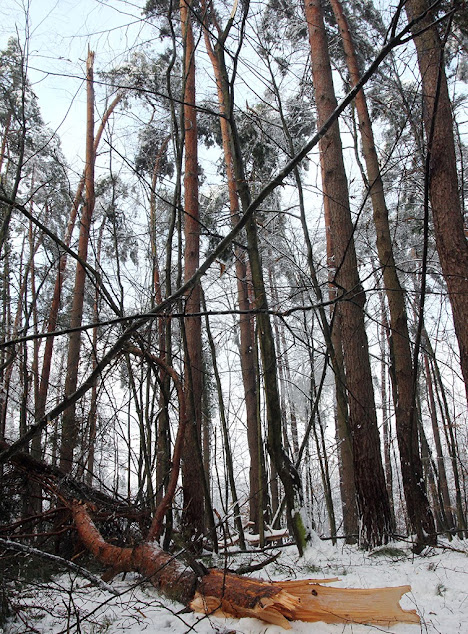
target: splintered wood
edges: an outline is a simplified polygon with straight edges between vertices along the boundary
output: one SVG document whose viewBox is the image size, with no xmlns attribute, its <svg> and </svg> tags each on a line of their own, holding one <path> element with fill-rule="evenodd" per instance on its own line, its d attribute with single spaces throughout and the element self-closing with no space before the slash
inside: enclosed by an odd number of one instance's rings
<svg viewBox="0 0 468 634">
<path fill-rule="evenodd" d="M 202 580 L 198 590 L 190 605 L 194 611 L 224 617 L 254 617 L 290 630 L 290 621 L 299 620 L 309 622 L 322 621 L 328 623 L 372 623 L 388 626 L 399 622 L 408 623 L 419 623 L 419 617 L 415 610 L 403 610 L 398 602 L 404 594 L 410 591 L 410 586 L 369 589 L 347 589 L 328 587 L 320 584 L 337 580 L 333 579 L 316 580 L 312 579 L 276 582 L 268 582 L 244 578 L 213 569 Z"/>
<path fill-rule="evenodd" d="M 211 570 L 201 580 L 198 590 L 190 604 L 190 608 L 195 611 L 223 617 L 232 617 L 239 618 L 248 617 L 257 618 L 272 624 L 279 625 L 286 629 L 290 628 L 289 621 L 294 619 L 294 610 L 298 608 L 301 599 L 284 590 L 281 586 L 255 579 L 247 578 L 217 570 Z"/>
<path fill-rule="evenodd" d="M 84 505 L 75 501 L 71 506 L 76 528 L 83 543 L 97 559 L 111 570 L 108 579 L 119 572 L 136 571 L 152 582 L 155 587 L 169 598 L 189 605 L 193 611 L 225 617 L 254 617 L 290 630 L 290 621 L 299 620 L 308 622 L 321 621 L 329 623 L 374 623 L 382 625 L 389 625 L 400 622 L 409 623 L 419 623 L 419 618 L 415 610 L 403 610 L 399 604 L 401 597 L 410 590 L 410 586 L 372 589 L 345 589 L 323 586 L 338 579 L 311 579 L 292 581 L 271 582 L 245 577 L 217 569 L 210 570 L 199 579 L 194 571 L 153 543 L 143 542 L 130 549 L 107 544 L 92 521 Z"/>
</svg>

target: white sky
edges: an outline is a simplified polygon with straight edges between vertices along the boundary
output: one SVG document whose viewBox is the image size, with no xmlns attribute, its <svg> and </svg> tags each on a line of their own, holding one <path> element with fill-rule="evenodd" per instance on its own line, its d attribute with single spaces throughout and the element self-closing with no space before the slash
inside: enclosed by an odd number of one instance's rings
<svg viewBox="0 0 468 634">
<path fill-rule="evenodd" d="M 29 37 L 29 67 L 28 76 L 39 99 L 39 104 L 44 121 L 53 129 L 58 131 L 67 159 L 78 168 L 83 155 L 85 120 L 85 93 L 83 83 L 84 71 L 88 45 L 96 52 L 95 70 L 107 70 L 121 63 L 135 45 L 156 36 L 155 29 L 143 21 L 141 7 L 144 1 L 128 2 L 121 0 L 32 0 L 25 2 L 14 0 L 3 0 L 0 5 L 0 48 L 4 49 L 9 38 L 17 35 L 24 47 Z"/>
</svg>

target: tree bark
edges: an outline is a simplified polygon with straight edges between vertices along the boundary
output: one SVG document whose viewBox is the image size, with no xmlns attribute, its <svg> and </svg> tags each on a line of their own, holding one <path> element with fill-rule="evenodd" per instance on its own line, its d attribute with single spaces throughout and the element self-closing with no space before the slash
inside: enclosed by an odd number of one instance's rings
<svg viewBox="0 0 468 634">
<path fill-rule="evenodd" d="M 342 501 L 343 523 L 346 535 L 352 536 L 359 534 L 359 521 L 357 503 L 355 467 L 354 463 L 352 431 L 350 421 L 350 415 L 346 390 L 345 364 L 343 354 L 343 345 L 340 310 L 337 304 L 333 304 L 330 308 L 331 317 L 328 331 L 329 347 L 331 351 L 334 374 L 336 405 L 335 418 L 336 434 L 339 445 L 340 467 L 340 489 Z M 329 197 L 324 196 L 324 212 L 328 274 L 328 296 L 330 301 L 335 301 L 337 297 L 337 290 L 334 283 L 335 255 L 331 225 Z M 323 183 L 325 179 L 322 171 Z M 351 536 L 349 541 L 354 541 Z"/>
<path fill-rule="evenodd" d="M 377 236 L 377 249 L 385 286 L 390 315 L 390 323 L 395 371 L 394 370 L 395 409 L 396 427 L 405 500 L 412 533 L 416 533 L 419 544 L 436 542 L 434 521 L 425 489 L 422 464 L 419 450 L 416 417 L 414 410 L 416 406 L 413 391 L 415 385 L 404 291 L 400 283 L 396 267 L 391 236 L 388 213 L 373 132 L 364 91 L 360 90 L 356 96 L 355 101 L 372 205 L 374 222 Z M 358 85 L 360 79 L 360 73 L 353 41 L 340 0 L 330 0 L 340 31 L 352 86 Z"/>
<path fill-rule="evenodd" d="M 343 158 L 339 126 L 336 121 L 320 142 L 324 196 L 328 198 L 330 210 L 330 227 L 333 237 L 335 265 L 336 269 L 335 282 L 341 294 L 338 304 L 341 326 L 352 439 L 356 489 L 360 521 L 360 542 L 363 547 L 372 547 L 387 542 L 391 531 L 391 516 L 381 456 L 367 339 L 364 320 L 364 292 L 359 278 L 353 238 L 354 230 L 350 213 L 348 187 Z M 309 32 L 313 79 L 315 90 L 319 127 L 335 109 L 337 104 L 334 91 L 330 61 L 320 0 L 305 0 L 305 14 Z"/>
<path fill-rule="evenodd" d="M 78 250 L 78 254 L 82 262 L 87 262 L 88 243 L 92 217 L 95 203 L 94 182 L 94 166 L 95 162 L 94 139 L 94 97 L 93 74 L 94 53 L 88 50 L 87 67 L 87 116 L 85 184 L 86 198 L 81 219 Z M 75 404 L 71 404 L 63 413 L 60 455 L 60 467 L 67 472 L 71 472 L 73 465 L 73 455 L 77 442 L 79 426 L 76 416 Z M 70 334 L 65 385 L 65 397 L 69 396 L 75 392 L 77 387 L 81 342 L 81 334 L 78 330 Z M 70 327 L 77 328 L 81 327 L 83 313 L 86 273 L 85 269 L 81 262 L 77 262 L 75 277 L 75 283 L 71 310 Z"/>
<path fill-rule="evenodd" d="M 145 541 L 132 548 L 119 547 L 106 543 L 93 523 L 84 505 L 75 502 L 72 506 L 72 512 L 79 535 L 86 548 L 102 563 L 109 567 L 106 580 L 120 572 L 136 571 L 149 580 L 162 593 L 171 599 L 187 604 L 195 611 L 222 617 L 252 617 L 290 629 L 290 621 L 297 619 L 310 622 L 321 621 L 332 623 L 348 622 L 390 624 L 399 622 L 418 623 L 419 618 L 415 610 L 403 611 L 398 602 L 402 595 L 411 590 L 410 586 L 374 589 L 351 589 L 329 588 L 312 579 L 272 583 L 257 579 L 247 578 L 222 570 L 212 569 L 205 572 L 201 566 L 199 575 L 181 563 L 173 556 L 157 547 L 154 542 Z M 328 583 L 337 579 L 323 579 L 321 583 Z"/>
<path fill-rule="evenodd" d="M 354 535 L 358 535 L 358 519 L 352 455 L 352 445 L 348 417 L 348 408 L 346 399 L 343 361 L 338 311 L 335 312 L 330 324 L 327 319 L 326 311 L 323 305 L 323 294 L 317 277 L 313 254 L 312 245 L 307 224 L 301 175 L 298 166 L 293 171 L 298 195 L 301 224 L 306 244 L 309 272 L 318 301 L 318 312 L 322 329 L 334 374 L 337 405 L 335 420 L 339 457 L 339 470 L 344 532 L 348 535 L 347 542 L 354 543 Z M 276 97 L 284 133 L 291 157 L 295 154 L 295 147 L 284 114 L 280 92 L 275 78 L 275 74 L 267 57 L 273 89 Z M 330 232 L 326 231 L 326 237 L 327 259 L 331 261 L 333 251 Z M 335 299 L 335 290 L 329 287 L 329 300 Z M 327 215 L 328 207 L 325 203 L 325 212 Z M 330 224 L 326 221 L 326 227 Z"/>
<path fill-rule="evenodd" d="M 227 419 L 224 404 L 221 379 L 218 367 L 215 343 L 212 336 L 208 313 L 205 318 L 207 336 L 212 358 L 213 369 L 218 399 L 218 407 L 222 433 L 224 442 L 224 450 L 228 480 L 231 491 L 232 503 L 234 518 L 234 524 L 239 536 L 239 544 L 241 549 L 246 549 L 242 519 L 239 505 L 234 470 L 233 460 Z M 202 301 L 203 311 L 206 312 L 206 304 L 202 293 Z"/>
<path fill-rule="evenodd" d="M 437 469 L 437 481 L 438 489 L 442 502 L 441 504 L 445 523 L 443 528 L 450 530 L 454 528 L 454 521 L 450 497 L 446 470 L 441 439 L 437 417 L 436 405 L 434 396 L 433 379 L 430 369 L 428 355 L 424 354 L 424 360 L 425 380 L 427 389 L 428 401 L 428 405 L 431 421 L 435 449 Z"/>
<path fill-rule="evenodd" d="M 258 452 L 259 441 L 257 419 L 257 405 L 254 339 L 252 324 L 253 317 L 248 316 L 250 305 L 248 290 L 248 276 L 245 250 L 235 245 L 234 252 L 238 302 L 239 310 L 245 313 L 239 316 L 239 349 L 246 415 L 247 437 L 250 461 L 249 474 L 249 518 L 253 525 L 253 533 L 259 532 L 259 523 L 263 513 L 260 507 L 261 468 L 259 463 Z M 229 102 L 226 102 L 226 94 L 223 90 L 223 79 L 218 58 L 213 49 L 211 42 L 208 28 L 204 24 L 204 35 L 207 51 L 212 65 L 217 87 L 218 102 L 221 116 L 220 121 L 224 158 L 226 169 L 232 227 L 238 223 L 240 215 L 240 208 L 233 165 L 233 160 L 228 121 L 229 111 Z M 214 19 L 212 10 L 206 16 Z"/>
<path fill-rule="evenodd" d="M 438 31 L 437 25 L 433 24 L 433 14 L 429 11 L 413 30 L 421 78 L 423 98 L 423 116 L 426 135 L 427 148 L 430 153 L 429 179 L 430 195 L 436 245 L 452 309 L 454 325 L 460 352 L 460 363 L 468 399 L 468 246 L 464 232 L 463 217 L 459 195 L 452 112 L 444 64 L 443 46 Z M 405 7 L 409 22 L 429 9 L 428 0 L 408 0 Z"/>
<path fill-rule="evenodd" d="M 303 503 L 300 479 L 294 466 L 285 452 L 282 442 L 282 437 L 279 394 L 277 378 L 277 367 L 273 333 L 270 318 L 268 314 L 268 304 L 258 243 L 257 228 L 255 217 L 251 216 L 245 226 L 246 230 L 250 265 L 255 298 L 255 307 L 258 311 L 257 324 L 262 363 L 268 431 L 267 438 L 268 451 L 284 487 L 288 517 L 301 556 L 306 548 L 309 535 L 301 514 Z M 223 103 L 227 105 L 229 128 L 229 140 L 237 191 L 244 213 L 248 210 L 251 204 L 251 197 L 245 174 L 240 141 L 231 107 L 231 86 L 226 69 L 223 45 L 224 41 L 220 37 L 215 48 L 220 72 L 220 83 L 223 96 Z"/>
<path fill-rule="evenodd" d="M 383 448 L 384 464 L 386 483 L 391 512 L 392 522 L 392 526 L 396 527 L 393 488 L 393 476 L 391 456 L 391 426 L 390 411 L 388 399 L 388 377 L 387 364 L 391 358 L 391 353 L 389 354 L 387 350 L 387 344 L 389 348 L 391 344 L 389 334 L 389 330 L 383 291 L 378 294 L 380 294 L 381 321 L 380 328 L 381 372 L 381 382 L 382 424 Z"/>
<path fill-rule="evenodd" d="M 35 404 L 35 421 L 41 420 L 45 414 L 48 392 L 52 357 L 54 342 L 54 337 L 48 337 L 45 342 L 38 398 Z M 47 333 L 55 332 L 60 305 L 61 294 L 67 262 L 67 253 L 60 257 L 47 324 Z M 70 212 L 63 243 L 70 247 L 70 244 L 85 184 L 86 169 L 80 180 Z M 103 117 L 94 139 L 94 154 L 96 154 L 99 142 L 107 122 L 113 111 L 123 98 L 123 94 L 119 93 L 110 104 Z M 34 438 L 31 449 L 38 454 L 40 450 L 40 433 Z"/>
<path fill-rule="evenodd" d="M 201 544 L 195 545 L 205 530 L 204 515 L 205 502 L 202 481 L 204 475 L 200 459 L 201 449 L 201 428 L 203 383 L 202 368 L 201 317 L 190 317 L 185 320 L 186 353 L 184 374 L 188 416 L 188 424 L 183 453 L 182 481 L 184 501 L 183 516 L 183 524 L 187 537 L 193 542 L 195 548 L 201 548 Z M 184 262 L 184 277 L 187 282 L 199 267 L 200 231 L 198 193 L 198 179 L 197 122 L 195 102 L 195 49 L 189 0 L 180 0 L 180 11 L 184 49 L 184 70 L 185 76 L 184 89 L 185 161 L 184 190 L 184 231 L 185 239 Z M 185 310 L 189 313 L 200 313 L 200 285 L 196 284 L 186 295 Z"/>
</svg>

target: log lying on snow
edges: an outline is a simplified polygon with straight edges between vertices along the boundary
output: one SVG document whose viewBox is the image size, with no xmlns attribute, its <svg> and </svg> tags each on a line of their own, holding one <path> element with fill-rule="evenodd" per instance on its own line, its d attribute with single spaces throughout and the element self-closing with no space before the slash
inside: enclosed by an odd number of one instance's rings
<svg viewBox="0 0 468 634">
<path fill-rule="evenodd" d="M 346 589 L 329 587 L 321 585 L 337 579 L 311 579 L 275 582 L 268 582 L 226 574 L 220 570 L 212 570 L 200 580 L 196 595 L 189 605 L 194 611 L 227 617 L 252 617 L 290 629 L 290 621 L 299 620 L 309 622 L 322 621 L 328 623 L 371 623 L 387 626 L 400 622 L 407 623 L 419 623 L 420 619 L 415 610 L 403 610 L 398 602 L 403 595 L 411 590 L 410 586 L 370 589 Z"/>
<path fill-rule="evenodd" d="M 387 626 L 400 622 L 407 623 L 420 623 L 420 618 L 415 610 L 405 610 L 401 608 L 399 602 L 404 594 L 411 591 L 411 586 L 407 585 L 403 586 L 365 589 L 356 589 L 321 586 L 318 580 L 309 579 L 280 582 L 281 588 L 299 598 L 300 602 L 293 615 L 295 620 L 311 621 L 323 621 L 329 623 L 351 622 L 364 624 L 371 623 Z"/>
<path fill-rule="evenodd" d="M 274 582 L 248 578 L 213 568 L 201 577 L 154 544 L 145 541 L 133 548 L 121 548 L 106 543 L 93 523 L 84 505 L 74 502 L 72 509 L 78 532 L 83 543 L 98 560 L 109 567 L 111 576 L 120 572 L 138 572 L 151 581 L 161 593 L 188 606 L 195 611 L 218 616 L 239 618 L 252 617 L 290 629 L 290 621 L 299 620 L 310 622 L 319 621 L 330 623 L 347 622 L 389 625 L 400 622 L 409 623 L 419 623 L 419 617 L 415 610 L 403 610 L 399 604 L 401 597 L 410 590 L 410 586 L 372 589 L 351 589 L 331 588 L 320 584 L 337 580 L 333 579 L 313 580 L 315 579 Z"/>
</svg>

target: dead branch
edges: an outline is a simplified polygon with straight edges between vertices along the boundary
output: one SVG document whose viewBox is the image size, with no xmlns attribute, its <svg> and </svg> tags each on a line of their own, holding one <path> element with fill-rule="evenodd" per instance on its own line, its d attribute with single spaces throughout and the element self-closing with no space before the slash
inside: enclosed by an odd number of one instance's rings
<svg viewBox="0 0 468 634">
<path fill-rule="evenodd" d="M 114 595 L 120 594 L 110 585 L 106 583 L 98 577 L 90 572 L 86 569 L 63 558 L 40 550 L 31 546 L 20 544 L 14 541 L 0 538 L 0 547 L 5 550 L 22 553 L 28 555 L 33 555 L 48 560 L 85 578 L 95 585 L 108 592 Z"/>
<path fill-rule="evenodd" d="M 119 500 L 115 497 L 93 488 L 83 482 L 77 480 L 59 468 L 32 457 L 31 455 L 19 452 L 9 458 L 9 461 L 14 468 L 27 474 L 28 478 L 36 477 L 42 481 L 48 480 L 55 493 L 58 493 L 69 499 L 81 499 L 96 503 L 99 507 L 111 510 L 115 512 L 143 514 L 141 510 L 127 504 L 125 500 Z M 8 443 L 0 439 L 0 450 L 7 450 L 10 446 Z"/>
</svg>

